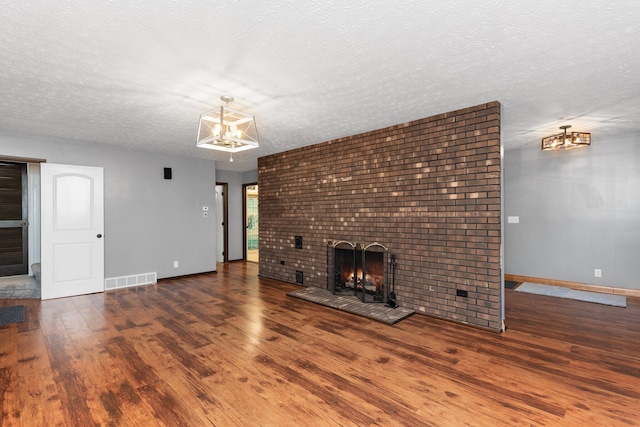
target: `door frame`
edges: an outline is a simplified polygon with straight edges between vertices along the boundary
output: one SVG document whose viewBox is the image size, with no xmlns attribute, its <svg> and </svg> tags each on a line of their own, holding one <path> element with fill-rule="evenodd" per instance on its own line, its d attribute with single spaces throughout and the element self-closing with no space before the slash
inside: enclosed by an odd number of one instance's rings
<svg viewBox="0 0 640 427">
<path fill-rule="evenodd" d="M 247 198 L 247 187 L 252 186 L 257 186 L 259 182 L 249 183 L 243 184 L 242 189 L 242 219 L 243 241 L 243 260 L 246 261 L 247 259 L 247 224 L 247 218 L 246 214 L 247 204 L 246 202 Z"/>
<path fill-rule="evenodd" d="M 223 258 L 223 262 L 228 262 L 229 258 L 228 257 L 228 203 L 228 183 L 224 182 L 216 182 L 216 186 L 222 186 L 223 188 L 222 199 L 223 197 Z M 217 213 L 217 206 L 216 211 Z M 216 225 L 217 228 L 217 222 Z M 217 259 L 217 253 L 216 256 Z"/>
</svg>

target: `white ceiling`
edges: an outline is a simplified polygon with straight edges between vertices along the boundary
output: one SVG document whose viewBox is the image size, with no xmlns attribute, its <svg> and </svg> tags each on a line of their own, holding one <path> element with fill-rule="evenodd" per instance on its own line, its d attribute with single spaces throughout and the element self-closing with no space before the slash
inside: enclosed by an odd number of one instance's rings
<svg viewBox="0 0 640 427">
<path fill-rule="evenodd" d="M 514 0 L 510 1 L 414 1 L 386 0 L 336 1 L 252 0 L 243 1 L 95 0 L 0 0 L 0 133 L 66 139 L 219 160 L 218 169 L 244 171 L 255 169 L 257 157 L 495 100 L 501 101 L 503 141 L 506 149 L 539 144 L 540 137 L 555 133 L 560 125 L 573 124 L 573 130 L 592 131 L 595 145 L 600 134 L 640 132 L 640 4 L 637 0 L 603 1 Z M 233 163 L 228 163 L 228 155 L 194 147 L 200 113 L 219 105 L 223 93 L 236 97 L 232 107 L 255 115 L 262 147 L 237 154 Z"/>
</svg>

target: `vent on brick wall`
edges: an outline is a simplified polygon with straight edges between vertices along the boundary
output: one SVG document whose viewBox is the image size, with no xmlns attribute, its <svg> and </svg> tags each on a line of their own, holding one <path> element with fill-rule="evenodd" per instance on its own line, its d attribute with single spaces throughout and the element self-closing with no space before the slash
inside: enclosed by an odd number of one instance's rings
<svg viewBox="0 0 640 427">
<path fill-rule="evenodd" d="M 157 281 L 157 272 L 152 272 L 150 273 L 144 273 L 133 275 L 108 278 L 105 279 L 105 290 L 109 290 L 121 288 L 137 286 L 151 284 L 155 284 Z"/>
</svg>

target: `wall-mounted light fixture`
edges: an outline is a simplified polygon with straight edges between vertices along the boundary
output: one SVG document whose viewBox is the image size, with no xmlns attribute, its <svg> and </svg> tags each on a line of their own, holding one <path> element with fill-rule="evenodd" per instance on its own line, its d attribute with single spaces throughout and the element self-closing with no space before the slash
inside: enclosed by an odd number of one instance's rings
<svg viewBox="0 0 640 427">
<path fill-rule="evenodd" d="M 228 108 L 228 104 L 234 100 L 233 96 L 224 95 L 220 98 L 226 105 L 204 113 L 200 116 L 197 140 L 197 147 L 212 149 L 231 153 L 230 161 L 233 162 L 233 154 L 242 151 L 259 147 L 257 130 L 254 117 L 255 116 Z"/>
<path fill-rule="evenodd" d="M 565 125 L 558 127 L 564 132 L 562 133 L 542 138 L 541 147 L 542 151 L 551 150 L 571 149 L 580 147 L 589 146 L 591 142 L 591 134 L 584 132 L 574 132 L 568 133 L 567 129 L 571 128 L 571 125 Z"/>
</svg>

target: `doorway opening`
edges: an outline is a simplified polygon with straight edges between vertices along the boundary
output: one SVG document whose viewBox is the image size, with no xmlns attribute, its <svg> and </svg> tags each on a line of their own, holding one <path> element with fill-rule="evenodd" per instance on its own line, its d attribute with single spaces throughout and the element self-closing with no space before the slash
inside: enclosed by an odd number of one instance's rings
<svg viewBox="0 0 640 427">
<path fill-rule="evenodd" d="M 245 227 L 244 228 L 244 259 L 253 262 L 259 262 L 259 226 L 258 203 L 258 196 L 259 192 L 257 183 L 243 184 L 243 214 Z"/>
<path fill-rule="evenodd" d="M 227 226 L 228 220 L 228 183 L 217 182 L 215 189 L 216 215 L 216 237 L 217 241 L 216 258 L 216 262 L 228 262 L 228 230 Z"/>
<path fill-rule="evenodd" d="M 28 201 L 27 178 L 27 166 L 23 163 L 0 162 L 0 276 L 24 275 L 28 273 Z"/>
<path fill-rule="evenodd" d="M 40 299 L 40 164 L 45 160 L 0 155 L 0 299 Z"/>
<path fill-rule="evenodd" d="M 0 277 L 27 275 L 29 271 L 29 221 L 29 196 L 28 187 L 27 164 L 4 161 L 0 161 Z"/>
</svg>

